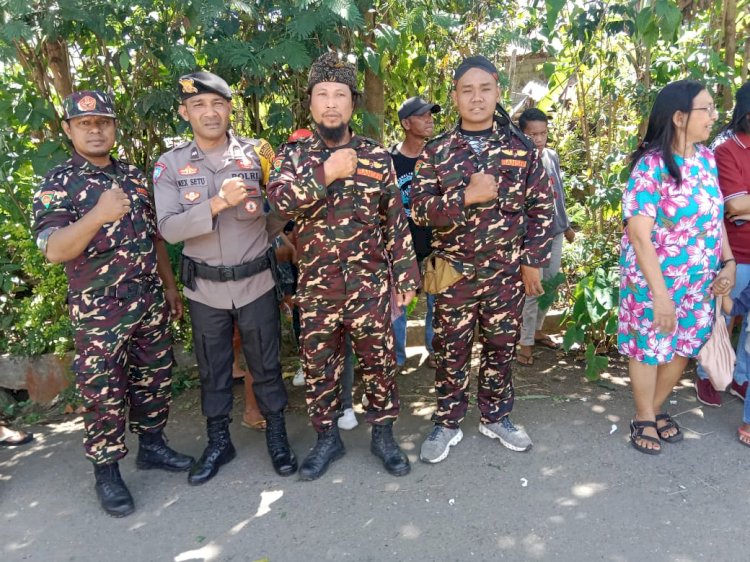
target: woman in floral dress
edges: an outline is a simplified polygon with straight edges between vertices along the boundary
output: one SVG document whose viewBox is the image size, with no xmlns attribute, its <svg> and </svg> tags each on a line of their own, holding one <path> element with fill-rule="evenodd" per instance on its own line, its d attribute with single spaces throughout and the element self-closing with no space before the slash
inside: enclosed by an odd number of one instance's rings
<svg viewBox="0 0 750 562">
<path fill-rule="evenodd" d="M 658 93 L 651 112 L 645 140 L 631 156 L 631 176 L 623 195 L 622 206 L 625 225 L 620 262 L 621 276 L 618 340 L 619 353 L 629 357 L 629 372 L 636 410 L 631 426 L 631 443 L 639 451 L 649 454 L 661 453 L 661 441 L 675 442 L 683 438 L 679 425 L 661 408 L 682 374 L 689 358 L 695 357 L 711 333 L 715 307 L 713 295 L 727 295 L 733 286 L 735 264 L 728 244 L 724 244 L 723 201 L 720 193 L 715 160 L 711 151 L 699 143 L 708 139 L 717 115 L 711 96 L 701 83 L 684 80 L 671 83 Z"/>
</svg>

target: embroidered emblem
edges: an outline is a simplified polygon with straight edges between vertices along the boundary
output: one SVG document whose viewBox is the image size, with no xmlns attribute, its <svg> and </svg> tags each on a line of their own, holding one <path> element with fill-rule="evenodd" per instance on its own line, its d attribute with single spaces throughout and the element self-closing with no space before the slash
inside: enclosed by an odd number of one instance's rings
<svg viewBox="0 0 750 562">
<path fill-rule="evenodd" d="M 258 206 L 256 202 L 252 200 L 248 200 L 245 204 L 244 206 L 245 210 L 249 213 L 253 213 L 257 210 Z"/>
<path fill-rule="evenodd" d="M 194 80 L 192 78 L 180 79 L 179 82 L 183 93 L 198 93 L 198 91 L 194 84 Z"/>
<path fill-rule="evenodd" d="M 200 193 L 196 191 L 188 191 L 184 196 L 184 198 L 192 203 L 199 199 L 200 197 Z"/>
<path fill-rule="evenodd" d="M 140 185 L 139 184 L 136 188 L 136 192 L 143 197 L 148 198 L 150 197 L 149 191 L 144 187 Z"/>
<path fill-rule="evenodd" d="M 283 160 L 281 157 L 277 157 L 274 161 L 274 164 L 273 164 L 276 171 L 280 171 L 280 170 Z"/>
<path fill-rule="evenodd" d="M 420 160 L 416 163 L 414 171 L 414 175 L 418 174 L 424 162 L 421 160 Z"/>
<path fill-rule="evenodd" d="M 500 163 L 502 167 L 503 166 L 507 166 L 516 167 L 522 168 L 526 166 L 526 161 L 518 159 L 501 159 Z"/>
<path fill-rule="evenodd" d="M 237 160 L 236 162 L 239 168 L 244 170 L 251 169 L 253 166 L 253 162 L 250 160 Z"/>
<path fill-rule="evenodd" d="M 159 178 L 163 172 L 166 168 L 166 165 L 160 162 L 155 165 L 152 178 L 153 184 L 156 184 Z"/>
<path fill-rule="evenodd" d="M 50 205 L 55 196 L 56 192 L 52 191 L 45 191 L 40 194 L 40 200 L 44 206 L 45 208 L 49 208 Z"/>
<path fill-rule="evenodd" d="M 188 163 L 184 168 L 178 170 L 179 175 L 193 175 L 199 172 L 199 168 L 195 167 Z"/>
<path fill-rule="evenodd" d="M 82 97 L 79 101 L 77 105 L 80 111 L 93 111 L 96 107 L 96 100 L 91 96 L 87 95 L 87 96 Z"/>
<path fill-rule="evenodd" d="M 264 158 L 269 162 L 273 161 L 275 155 L 273 150 L 270 144 L 266 141 L 262 141 L 260 145 L 254 147 L 255 151 L 260 157 Z"/>
<path fill-rule="evenodd" d="M 357 174 L 372 178 L 379 181 L 383 179 L 383 174 L 375 171 L 364 168 L 358 168 L 356 172 Z"/>
</svg>

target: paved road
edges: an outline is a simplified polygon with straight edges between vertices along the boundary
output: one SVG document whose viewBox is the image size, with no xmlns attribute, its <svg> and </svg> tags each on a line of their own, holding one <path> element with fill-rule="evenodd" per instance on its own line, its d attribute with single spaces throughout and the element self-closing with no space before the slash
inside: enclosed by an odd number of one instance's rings
<svg viewBox="0 0 750 562">
<path fill-rule="evenodd" d="M 418 446 L 431 424 L 430 372 L 420 368 L 402 378 L 403 412 L 396 431 L 414 466 L 411 474 L 400 479 L 387 475 L 369 452 L 369 429 L 361 426 L 343 435 L 348 453 L 318 482 L 276 477 L 266 457 L 263 435 L 233 424 L 232 431 L 239 454 L 213 481 L 199 488 L 188 487 L 185 476 L 134 469 L 134 451 L 122 463 L 122 472 L 136 500 L 137 513 L 123 519 L 108 518 L 100 511 L 94 495 L 92 467 L 82 458 L 80 419 L 34 428 L 40 435 L 33 447 L 0 451 L 0 559 L 4 561 L 256 561 L 445 561 L 462 560 L 750 561 L 747 525 L 750 509 L 749 450 L 738 444 L 734 432 L 741 414 L 741 402 L 728 396 L 722 409 L 708 409 L 697 404 L 688 380 L 673 396 L 672 412 L 688 431 L 684 443 L 665 446 L 661 457 L 648 457 L 633 450 L 627 443 L 627 425 L 632 409 L 631 396 L 621 377 L 610 377 L 611 389 L 581 382 L 580 367 L 546 352 L 548 360 L 518 371 L 515 420 L 525 425 L 536 444 L 530 453 L 513 453 L 478 433 L 474 407 L 464 425 L 465 439 L 442 464 L 428 466 L 417 461 Z M 177 400 L 168 431 L 174 448 L 199 456 L 204 443 L 203 419 L 198 415 L 197 392 L 189 391 Z M 290 389 L 292 402 L 297 406 L 289 416 L 290 440 L 301 457 L 313 444 L 313 434 L 304 414 L 300 389 Z M 136 440 L 130 435 L 127 442 L 135 449 Z"/>
</svg>

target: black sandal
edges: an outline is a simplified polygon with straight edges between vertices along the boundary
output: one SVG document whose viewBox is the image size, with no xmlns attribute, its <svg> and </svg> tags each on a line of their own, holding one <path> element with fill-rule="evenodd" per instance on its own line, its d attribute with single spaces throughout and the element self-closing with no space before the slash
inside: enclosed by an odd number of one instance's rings
<svg viewBox="0 0 750 562">
<path fill-rule="evenodd" d="M 656 416 L 656 421 L 665 421 L 666 423 L 661 427 L 657 427 L 657 432 L 661 440 L 670 443 L 676 443 L 682 441 L 684 437 L 684 435 L 676 421 L 674 421 L 668 413 L 662 413 L 657 415 Z M 661 434 L 674 428 L 677 432 L 673 435 L 665 437 Z"/>
<path fill-rule="evenodd" d="M 661 448 L 649 448 L 638 443 L 638 440 L 642 440 L 649 441 L 656 444 L 660 444 L 660 439 L 644 435 L 643 434 L 644 429 L 651 427 L 657 430 L 656 421 L 647 421 L 631 420 L 630 426 L 631 432 L 631 443 L 634 448 L 640 452 L 651 455 L 656 455 L 661 453 Z"/>
</svg>

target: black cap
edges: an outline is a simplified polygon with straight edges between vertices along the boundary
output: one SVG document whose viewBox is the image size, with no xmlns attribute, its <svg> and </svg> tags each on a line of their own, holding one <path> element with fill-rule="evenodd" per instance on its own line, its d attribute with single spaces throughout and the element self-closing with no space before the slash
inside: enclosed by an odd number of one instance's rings
<svg viewBox="0 0 750 562">
<path fill-rule="evenodd" d="M 487 72 L 493 76 L 497 81 L 498 77 L 498 71 L 494 64 L 484 56 L 479 55 L 470 57 L 463 60 L 456 69 L 454 73 L 454 83 L 459 81 L 462 76 L 468 71 L 473 68 L 478 68 Z"/>
<path fill-rule="evenodd" d="M 217 75 L 207 72 L 196 72 L 181 77 L 178 81 L 179 85 L 179 94 L 182 101 L 194 96 L 202 94 L 211 93 L 219 95 L 229 101 L 232 99 L 232 92 L 227 82 Z"/>
<path fill-rule="evenodd" d="M 440 105 L 428 102 L 417 96 L 408 99 L 401 104 L 398 110 L 399 121 L 415 115 L 423 115 L 429 111 L 434 114 L 441 111 L 441 107 Z"/>
</svg>

